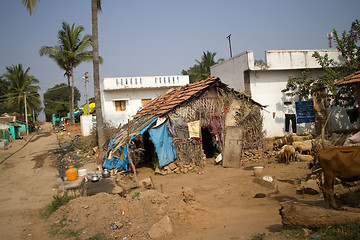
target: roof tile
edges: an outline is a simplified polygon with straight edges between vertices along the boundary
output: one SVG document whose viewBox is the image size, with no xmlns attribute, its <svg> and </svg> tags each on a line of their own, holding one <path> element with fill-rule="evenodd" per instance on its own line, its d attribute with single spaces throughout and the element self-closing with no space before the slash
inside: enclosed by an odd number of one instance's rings
<svg viewBox="0 0 360 240">
<path fill-rule="evenodd" d="M 360 71 L 356 71 L 356 72 L 345 77 L 339 80 L 334 83 L 335 86 L 341 86 L 353 84 L 360 83 Z"/>
</svg>

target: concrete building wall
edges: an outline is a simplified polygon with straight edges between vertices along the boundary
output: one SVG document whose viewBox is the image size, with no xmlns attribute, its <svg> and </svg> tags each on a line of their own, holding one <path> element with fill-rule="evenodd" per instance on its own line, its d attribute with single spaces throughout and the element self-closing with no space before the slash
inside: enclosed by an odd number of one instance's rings
<svg viewBox="0 0 360 240">
<path fill-rule="evenodd" d="M 280 91 L 285 88 L 288 80 L 290 76 L 296 76 L 306 69 L 317 69 L 316 74 L 322 74 L 321 67 L 312 55 L 317 51 L 322 55 L 328 54 L 328 56 L 340 64 L 342 60 L 337 50 L 329 49 L 329 50 L 272 50 L 266 51 L 266 66 L 254 66 L 254 59 L 252 51 L 247 51 L 233 58 L 216 65 L 211 68 L 211 75 L 219 78 L 230 87 L 241 92 L 245 92 L 247 81 L 249 85 L 249 93 L 254 100 L 268 107 L 263 110 L 263 118 L 264 130 L 267 137 L 280 136 L 285 134 L 285 110 L 284 101 L 291 101 L 295 113 L 295 106 L 294 102 L 298 100 L 297 98 L 290 98 Z M 331 110 L 329 108 L 327 113 L 332 112 L 328 125 L 330 131 L 335 131 L 356 129 L 356 122 L 351 124 L 345 110 L 341 108 L 335 108 Z M 297 124 L 297 133 L 314 132 L 314 123 Z"/>
<path fill-rule="evenodd" d="M 101 83 L 101 95 L 104 120 L 111 123 L 112 125 L 117 126 L 127 123 L 127 120 L 137 113 L 137 111 L 142 107 L 142 99 L 154 99 L 170 89 L 174 87 L 185 85 L 189 83 L 189 76 L 185 75 L 173 76 L 164 76 L 142 77 L 131 77 L 105 78 Z M 116 101 L 125 101 L 126 105 L 126 110 L 122 111 L 116 110 Z"/>
<path fill-rule="evenodd" d="M 215 65 L 211 67 L 211 76 L 218 77 L 224 82 L 223 79 L 226 79 L 226 84 L 231 88 L 233 88 L 241 92 L 245 92 L 245 88 L 244 71 L 248 70 L 249 68 L 253 68 L 254 62 L 253 51 L 247 51 L 242 53 L 219 64 Z"/>
<path fill-rule="evenodd" d="M 269 50 L 265 51 L 266 63 L 268 70 L 278 70 L 301 69 L 305 69 L 309 68 L 312 69 L 317 68 L 321 68 L 321 67 L 313 56 L 316 51 L 318 51 L 321 56 L 328 54 L 329 58 L 333 59 L 337 62 L 341 62 L 340 56 L 337 50 L 333 49 L 327 49 L 327 50 Z"/>
<path fill-rule="evenodd" d="M 298 99 L 294 97 L 289 97 L 281 92 L 286 86 L 290 74 L 295 76 L 301 73 L 301 70 L 289 70 L 287 71 L 254 71 L 250 72 L 250 78 L 251 80 L 250 87 L 252 94 L 252 98 L 263 105 L 268 106 L 262 111 L 263 115 L 263 126 L 266 136 L 280 136 L 285 134 L 285 113 L 286 109 L 283 102 L 292 102 L 291 107 L 295 113 L 295 103 Z M 301 124 L 297 124 L 297 133 L 301 134 L 307 132 L 312 132 L 314 129 L 314 124 L 310 123 L 303 123 Z"/>
</svg>

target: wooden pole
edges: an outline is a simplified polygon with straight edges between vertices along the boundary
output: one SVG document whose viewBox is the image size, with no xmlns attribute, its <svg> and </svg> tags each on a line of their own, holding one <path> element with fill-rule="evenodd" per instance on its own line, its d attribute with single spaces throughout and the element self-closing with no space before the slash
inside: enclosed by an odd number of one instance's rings
<svg viewBox="0 0 360 240">
<path fill-rule="evenodd" d="M 86 90 L 87 107 L 87 115 L 91 114 L 90 113 L 89 108 L 89 94 L 88 81 L 89 83 L 88 76 L 88 72 L 85 72 L 85 76 Z"/>
<path fill-rule="evenodd" d="M 26 134 L 29 135 L 28 127 L 28 123 L 27 110 L 27 105 L 26 92 L 24 92 L 24 98 L 25 112 L 26 127 Z"/>
<path fill-rule="evenodd" d="M 132 169 L 134 173 L 134 178 L 137 185 L 138 185 L 138 182 L 136 170 L 135 166 L 131 158 L 129 150 L 130 138 L 130 119 L 128 119 L 128 134 L 127 134 L 128 136 L 127 137 L 128 141 L 127 146 L 127 150 L 129 161 L 131 165 Z"/>
</svg>

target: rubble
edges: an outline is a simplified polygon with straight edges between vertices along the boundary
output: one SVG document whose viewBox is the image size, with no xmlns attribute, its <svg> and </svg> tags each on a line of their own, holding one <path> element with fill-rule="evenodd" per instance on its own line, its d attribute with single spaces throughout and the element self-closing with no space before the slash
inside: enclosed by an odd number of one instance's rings
<svg viewBox="0 0 360 240">
<path fill-rule="evenodd" d="M 153 225 L 149 231 L 149 235 L 151 239 L 158 239 L 163 238 L 169 235 L 173 234 L 173 227 L 171 222 L 169 216 L 165 216 L 158 222 Z"/>
</svg>

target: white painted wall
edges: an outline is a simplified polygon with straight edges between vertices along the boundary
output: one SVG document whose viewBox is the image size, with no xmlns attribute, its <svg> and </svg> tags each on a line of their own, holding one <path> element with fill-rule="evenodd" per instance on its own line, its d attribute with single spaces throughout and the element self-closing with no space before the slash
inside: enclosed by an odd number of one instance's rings
<svg viewBox="0 0 360 240">
<path fill-rule="evenodd" d="M 249 68 L 253 68 L 254 64 L 254 60 L 253 51 L 247 51 L 242 53 L 219 64 L 215 65 L 211 67 L 211 76 L 220 77 L 221 80 L 225 79 L 227 80 L 222 82 L 226 83 L 231 88 L 235 89 L 241 92 L 245 92 L 244 77 L 244 71 L 248 70 Z"/>
<path fill-rule="evenodd" d="M 295 76 L 301 73 L 302 70 L 289 70 L 287 71 L 251 71 L 250 76 L 251 81 L 250 86 L 253 99 L 263 105 L 267 106 L 263 111 L 263 128 L 267 137 L 276 136 L 281 136 L 285 134 L 285 112 L 284 101 L 290 101 L 293 103 L 292 107 L 295 113 L 295 102 L 297 98 L 288 97 L 280 91 L 285 88 L 290 74 L 291 75 Z M 314 123 L 303 123 L 301 124 L 297 124 L 297 133 L 300 134 L 314 130 Z M 275 117 L 273 117 L 273 113 L 275 113 Z"/>
<path fill-rule="evenodd" d="M 92 115 L 82 115 L 81 117 L 80 115 L 81 130 L 82 136 L 88 136 L 90 135 L 92 130 L 96 128 L 96 117 Z"/>
<path fill-rule="evenodd" d="M 127 120 L 137 113 L 137 112 L 142 106 L 141 99 L 153 99 L 159 96 L 171 88 L 189 84 L 189 76 L 185 75 L 173 75 L 171 76 L 163 76 L 141 77 L 130 77 L 108 78 L 104 78 L 101 84 L 101 95 L 104 120 L 115 126 L 127 123 Z M 126 100 L 126 111 L 116 111 L 115 102 L 119 100 Z"/>
<path fill-rule="evenodd" d="M 265 60 L 269 70 L 287 70 L 292 69 L 321 68 L 321 67 L 313 56 L 316 51 L 322 56 L 328 53 L 329 58 L 334 59 L 337 63 L 341 62 L 341 58 L 337 50 L 333 49 L 329 49 L 325 50 L 270 50 L 265 51 L 265 55 L 266 59 Z"/>
<path fill-rule="evenodd" d="M 298 99 L 291 99 L 280 91 L 286 87 L 289 76 L 296 76 L 306 69 L 319 69 L 317 74 L 321 74 L 321 67 L 312 56 L 315 51 L 318 51 L 322 55 L 327 54 L 338 63 L 342 61 L 337 50 L 329 49 L 330 50 L 272 50 L 266 51 L 266 66 L 254 66 L 254 59 L 252 51 L 247 51 L 221 63 L 211 67 L 211 76 L 220 77 L 221 81 L 238 91 L 244 92 L 245 71 L 249 71 L 251 97 L 260 104 L 268 106 L 263 112 L 264 131 L 267 137 L 277 136 L 281 136 L 285 134 L 285 110 L 283 102 L 288 101 L 294 102 Z M 338 131 L 342 129 L 355 129 L 357 123 L 351 124 L 344 109 L 338 108 L 334 108 L 329 123 L 330 131 Z M 298 133 L 310 132 L 314 131 L 314 123 L 297 124 Z M 275 117 L 272 116 L 275 112 Z M 295 111 L 295 105 L 293 107 Z"/>
</svg>

